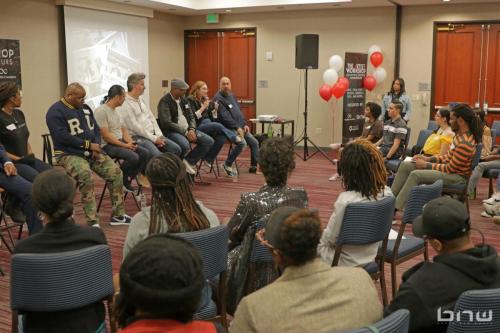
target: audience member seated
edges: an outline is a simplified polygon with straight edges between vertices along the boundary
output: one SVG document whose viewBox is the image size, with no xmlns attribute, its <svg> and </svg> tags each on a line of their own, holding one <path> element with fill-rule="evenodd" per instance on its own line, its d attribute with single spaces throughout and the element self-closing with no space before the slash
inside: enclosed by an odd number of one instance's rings
<svg viewBox="0 0 500 333">
<path fill-rule="evenodd" d="M 448 151 L 453 140 L 455 134 L 452 129 L 450 125 L 450 111 L 444 108 L 440 108 L 436 113 L 434 118 L 439 128 L 431 134 L 426 141 L 423 147 L 414 147 L 412 155 L 421 154 L 427 156 L 433 156 L 446 155 Z"/>
<path fill-rule="evenodd" d="M 230 170 L 233 174 L 232 165 L 237 157 L 242 151 L 245 145 L 249 145 L 251 150 L 251 164 L 249 170 L 250 173 L 256 173 L 259 154 L 259 143 L 255 137 L 250 133 L 250 129 L 242 112 L 236 98 L 232 93 L 231 86 L 231 80 L 227 77 L 222 77 L 220 80 L 220 89 L 217 93 L 214 98 L 219 104 L 219 116 L 217 121 L 221 123 L 227 128 L 232 130 L 243 140 L 234 147 L 226 160 L 223 164 L 223 168 L 228 175 Z"/>
<path fill-rule="evenodd" d="M 194 199 L 189 183 L 185 166 L 177 155 L 166 153 L 152 158 L 146 169 L 146 175 L 152 187 L 152 195 L 151 206 L 144 208 L 133 217 L 126 238 L 123 251 L 123 257 L 126 257 L 133 247 L 142 240 L 150 235 L 160 233 L 173 233 L 195 231 L 219 225 L 219 220 L 213 211 L 203 206 L 201 202 Z"/>
<path fill-rule="evenodd" d="M 189 86 L 184 80 L 175 78 L 171 82 L 171 90 L 160 99 L 158 106 L 158 114 L 160 127 L 167 137 L 179 145 L 182 151 L 181 156 L 184 160 L 183 161 L 186 165 L 187 172 L 194 175 L 196 172 L 196 164 L 202 159 L 212 162 L 215 158 L 223 145 L 217 145 L 217 151 L 210 151 L 215 142 L 210 136 L 196 129 L 196 121 L 192 112 L 188 101 L 184 96 Z M 195 143 L 196 145 L 192 150 L 190 143 Z"/>
<path fill-rule="evenodd" d="M 30 235 L 37 233 L 43 228 L 43 224 L 38 215 L 38 211 L 34 208 L 31 196 L 32 183 L 22 177 L 17 175 L 17 171 L 16 167 L 7 154 L 3 146 L 0 143 L 0 162 L 2 166 L 0 169 L 0 188 L 5 189 L 11 198 L 18 199 L 21 205 L 22 214 L 24 214 Z"/>
<path fill-rule="evenodd" d="M 483 130 L 483 134 L 482 138 L 483 148 L 481 152 L 481 161 L 491 154 L 492 154 L 493 148 L 492 135 L 491 130 L 487 125 L 485 119 L 485 117 L 486 113 L 480 109 L 478 108 L 474 108 L 474 111 L 480 121 L 480 126 L 481 126 Z M 497 133 L 497 135 L 500 135 L 500 133 Z"/>
<path fill-rule="evenodd" d="M 381 109 L 379 105 L 373 102 L 367 102 L 365 108 L 365 113 L 364 111 L 365 119 L 362 135 L 357 139 L 364 138 L 373 143 L 377 143 L 381 139 L 383 135 L 383 125 L 382 121 L 378 119 L 381 113 Z M 333 149 L 339 149 L 339 159 L 342 152 L 343 146 L 342 144 L 332 144 L 329 146 Z M 339 174 L 337 173 L 328 179 L 332 181 L 338 179 Z M 337 170 L 338 168 L 338 162 L 337 164 Z"/>
<path fill-rule="evenodd" d="M 387 111 L 390 107 L 390 104 L 395 101 L 399 101 L 402 105 L 401 113 L 401 117 L 408 123 L 410 119 L 412 108 L 411 100 L 405 89 L 405 81 L 401 78 L 397 78 L 392 82 L 390 91 L 386 93 L 383 97 L 380 119 L 385 122 L 391 118 Z"/>
<path fill-rule="evenodd" d="M 133 140 L 140 146 L 144 147 L 150 152 L 151 156 L 156 156 L 164 152 L 170 152 L 180 156 L 181 154 L 181 148 L 174 142 L 166 138 L 159 127 L 155 117 L 148 106 L 145 103 L 141 97 L 145 90 L 145 74 L 141 73 L 132 73 L 127 80 L 127 86 L 128 92 L 122 105 L 118 109 L 122 116 L 122 118 L 127 129 L 132 136 Z"/>
<path fill-rule="evenodd" d="M 117 111 L 117 107 L 121 106 L 125 99 L 125 89 L 119 85 L 114 85 L 109 89 L 107 97 L 105 97 L 102 105 L 95 110 L 95 118 L 105 143 L 102 149 L 110 157 L 122 160 L 120 167 L 123 174 L 123 183 L 125 191 L 136 192 L 136 189 L 132 186 L 131 182 L 140 172 L 144 175 L 146 166 L 151 157 L 150 152 L 145 148 L 136 144 L 132 139 L 123 123 L 120 113 Z M 143 177 L 139 177 L 138 181 L 142 186 L 144 182 Z"/>
<path fill-rule="evenodd" d="M 256 269 L 255 285 L 245 286 L 246 277 L 238 271 L 244 268 L 242 264 L 238 265 L 239 262 L 246 263 L 251 251 L 255 233 L 255 222 L 271 213 L 278 206 L 291 206 L 299 208 L 307 207 L 308 203 L 307 194 L 303 188 L 292 188 L 287 185 L 288 174 L 295 168 L 293 145 L 285 138 L 270 138 L 262 143 L 259 163 L 267 183 L 256 192 L 243 193 L 234 213 L 228 224 L 231 251 L 228 255 L 229 289 L 228 312 L 233 313 L 243 291 L 244 290 L 256 290 L 274 280 L 279 273 L 274 266 L 263 264 Z"/>
<path fill-rule="evenodd" d="M 120 289 L 116 298 L 114 312 L 122 333 L 200 332 L 213 333 L 220 331 L 211 322 L 193 321 L 193 316 L 198 308 L 202 293 L 204 282 L 201 259 L 195 248 L 188 241 L 166 234 L 162 234 L 149 237 L 138 244 L 125 259 L 120 269 Z"/>
<path fill-rule="evenodd" d="M 386 186 L 387 173 L 385 167 L 382 155 L 372 143 L 365 139 L 359 139 L 347 145 L 343 151 L 339 164 L 339 171 L 342 176 L 342 181 L 345 191 L 340 194 L 335 202 L 334 209 L 327 226 L 324 230 L 318 248 L 318 253 L 325 262 L 331 265 L 334 257 L 336 241 L 341 229 L 344 212 L 347 205 L 351 203 L 377 200 L 392 195 L 390 188 Z M 367 246 L 343 246 L 342 253 L 338 266 L 356 266 L 368 264 L 374 260 L 377 254 L 379 245 L 378 242 Z"/>
<path fill-rule="evenodd" d="M 475 247 L 470 238 L 470 223 L 467 210 L 462 203 L 449 197 L 441 197 L 431 201 L 423 208 L 422 216 L 413 221 L 413 232 L 417 237 L 425 237 L 438 254 L 432 261 L 424 261 L 411 268 L 403 274 L 403 281 L 395 298 L 385 310 L 385 316 L 400 309 L 408 309 L 410 313 L 410 332 L 446 332 L 448 322 L 438 322 L 438 312 L 453 311 L 456 301 L 462 293 L 468 290 L 500 288 L 500 264 L 495 247 L 483 244 Z"/>
<path fill-rule="evenodd" d="M 274 262 L 284 269 L 282 276 L 269 285 L 243 298 L 238 307 L 233 321 L 229 329 L 230 332 L 335 332 L 356 329 L 373 323 L 381 319 L 382 306 L 370 276 L 361 268 L 339 267 L 331 267 L 317 258 L 317 248 L 321 235 L 321 226 L 318 213 L 303 209 L 288 207 L 281 207 L 273 211 L 265 228 L 258 235 L 259 240 L 271 251 Z"/>
<path fill-rule="evenodd" d="M 85 89 L 78 83 L 72 83 L 66 88 L 64 97 L 49 108 L 46 117 L 46 122 L 53 140 L 57 163 L 63 167 L 69 175 L 77 181 L 81 194 L 81 200 L 88 225 L 99 227 L 94 190 L 94 185 L 92 171 L 94 171 L 108 183 L 112 202 L 112 216 L 110 221 L 111 225 L 129 225 L 130 217 L 125 214 L 123 200 L 123 178 L 121 170 L 110 157 L 101 152 L 101 138 L 99 128 L 94 118 L 92 110 L 83 104 L 86 94 Z"/>
<path fill-rule="evenodd" d="M 47 223 L 41 232 L 18 242 L 14 249 L 14 254 L 27 253 L 56 253 L 76 250 L 107 243 L 104 233 L 98 228 L 79 227 L 73 220 L 73 203 L 76 189 L 75 182 L 61 170 L 52 169 L 40 173 L 33 183 L 32 198 L 34 204 L 46 219 Z M 78 309 L 56 312 L 29 312 L 23 314 L 23 327 L 24 333 L 61 333 L 65 332 L 94 333 L 102 324 L 105 319 L 105 308 L 101 301 Z M 33 275 L 33 279 L 38 278 Z"/>
<path fill-rule="evenodd" d="M 458 104 L 452 108 L 450 120 L 452 128 L 456 134 L 453 140 L 452 146 L 446 155 L 434 156 L 429 157 L 422 155 L 416 155 L 411 162 L 402 162 L 398 170 L 391 189 L 396 197 L 396 209 L 402 209 L 405 205 L 412 187 L 421 184 L 431 184 L 439 179 L 443 179 L 444 185 L 459 184 L 465 184 L 467 175 L 469 174 L 477 143 L 481 141 L 482 129 L 479 124 L 479 120 L 469 106 L 464 104 Z"/>
<path fill-rule="evenodd" d="M 403 108 L 403 104 L 397 101 L 393 101 L 389 106 L 388 113 L 390 119 L 385 122 L 384 125 L 383 137 L 377 143 L 383 156 L 387 160 L 400 158 L 403 153 L 408 130 L 405 121 L 401 118 L 400 114 Z"/>
</svg>

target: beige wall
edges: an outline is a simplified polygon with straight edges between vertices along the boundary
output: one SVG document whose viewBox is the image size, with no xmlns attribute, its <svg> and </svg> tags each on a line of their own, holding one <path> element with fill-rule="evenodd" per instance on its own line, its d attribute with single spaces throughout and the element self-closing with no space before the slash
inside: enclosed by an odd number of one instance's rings
<svg viewBox="0 0 500 333">
<path fill-rule="evenodd" d="M 221 23 L 217 25 L 206 25 L 203 17 L 187 17 L 185 24 L 186 29 L 243 27 L 257 27 L 257 80 L 269 80 L 269 88 L 257 88 L 257 114 L 278 114 L 282 117 L 299 120 L 295 132 L 300 134 L 303 127 L 303 85 L 299 88 L 301 71 L 295 69 L 295 35 L 303 33 L 315 33 L 320 35 L 319 58 L 319 70 L 309 70 L 309 118 L 308 133 L 314 142 L 323 146 L 341 139 L 341 103 L 333 105 L 334 102 L 326 103 L 318 95 L 319 87 L 323 84 L 322 74 L 328 67 L 328 58 L 334 54 L 340 54 L 343 58 L 345 51 L 358 52 L 366 52 L 372 44 L 378 44 L 383 50 L 386 58 L 383 65 L 389 73 L 387 77 L 392 77 L 393 69 L 395 10 L 391 7 L 383 8 L 346 9 L 294 12 L 246 14 L 236 15 L 222 15 Z M 385 84 L 368 97 L 371 99 L 388 89 L 389 83 Z M 265 61 L 265 54 L 268 50 L 273 52 L 273 61 Z M 337 107 L 333 126 L 331 107 Z M 321 135 L 315 132 L 321 129 Z"/>
<path fill-rule="evenodd" d="M 433 26 L 433 21 L 463 21 L 486 20 L 500 20 L 500 4 L 477 4 L 475 5 L 431 6 L 423 6 L 405 7 L 403 11 L 401 50 L 401 62 L 400 71 L 401 75 L 406 81 L 407 90 L 413 98 L 414 112 L 411 121 L 412 128 L 417 129 L 413 131 L 412 141 L 416 141 L 418 130 L 427 125 L 429 114 L 430 93 L 418 92 L 418 82 L 431 84 L 432 70 Z"/>
</svg>

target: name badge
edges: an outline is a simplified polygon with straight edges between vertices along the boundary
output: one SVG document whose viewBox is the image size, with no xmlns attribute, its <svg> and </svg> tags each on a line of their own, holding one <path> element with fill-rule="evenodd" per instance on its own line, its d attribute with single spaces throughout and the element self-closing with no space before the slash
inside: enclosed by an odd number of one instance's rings
<svg viewBox="0 0 500 333">
<path fill-rule="evenodd" d="M 231 110 L 233 108 L 232 104 L 229 104 L 228 106 Z"/>
<path fill-rule="evenodd" d="M 11 124 L 7 126 L 6 125 L 6 129 L 10 131 L 13 131 L 17 128 L 15 124 Z"/>
<path fill-rule="evenodd" d="M 83 109 L 84 114 L 90 114 L 90 111 L 87 109 Z"/>
<path fill-rule="evenodd" d="M 189 104 L 185 104 L 185 108 L 188 109 L 189 109 Z"/>
</svg>

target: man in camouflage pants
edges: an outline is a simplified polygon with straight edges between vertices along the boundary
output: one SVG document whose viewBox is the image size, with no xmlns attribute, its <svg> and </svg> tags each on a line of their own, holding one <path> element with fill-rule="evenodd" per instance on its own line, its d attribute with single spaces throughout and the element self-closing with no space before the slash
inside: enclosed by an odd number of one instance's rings
<svg viewBox="0 0 500 333">
<path fill-rule="evenodd" d="M 81 198 L 88 225 L 99 227 L 94 190 L 92 170 L 107 182 L 111 195 L 113 212 L 110 223 L 112 225 L 130 225 L 131 218 L 125 214 L 123 202 L 123 181 L 121 169 L 115 164 L 111 158 L 103 153 L 100 148 L 101 138 L 99 128 L 95 120 L 91 109 L 83 103 L 86 93 L 84 88 L 79 83 L 71 83 L 66 89 L 64 97 L 50 107 L 46 116 L 46 122 L 53 140 L 56 158 L 59 165 L 63 166 L 67 173 L 77 181 L 81 194 Z"/>
</svg>

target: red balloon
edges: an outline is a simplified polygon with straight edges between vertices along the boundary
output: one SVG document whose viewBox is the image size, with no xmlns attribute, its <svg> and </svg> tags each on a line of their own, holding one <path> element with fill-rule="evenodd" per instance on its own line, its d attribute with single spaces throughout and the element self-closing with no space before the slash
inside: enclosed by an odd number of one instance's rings
<svg viewBox="0 0 500 333">
<path fill-rule="evenodd" d="M 372 91 L 375 87 L 377 83 L 376 79 L 371 75 L 367 75 L 363 80 L 363 84 L 364 88 L 368 90 L 368 91 Z"/>
<path fill-rule="evenodd" d="M 349 88 L 349 79 L 348 79 L 345 77 L 341 77 L 339 78 L 337 83 L 343 87 L 344 87 L 344 90 L 348 90 Z"/>
<path fill-rule="evenodd" d="M 383 60 L 383 55 L 382 53 L 377 51 L 378 52 L 373 52 L 370 56 L 370 61 L 372 65 L 376 68 L 382 64 Z"/>
<path fill-rule="evenodd" d="M 329 101 L 331 97 L 332 94 L 330 86 L 326 84 L 324 84 L 320 87 L 319 91 L 319 95 L 326 101 Z"/>
<path fill-rule="evenodd" d="M 337 82 L 331 88 L 331 94 L 337 99 L 341 98 L 345 94 L 346 90 L 345 87 Z"/>
</svg>

